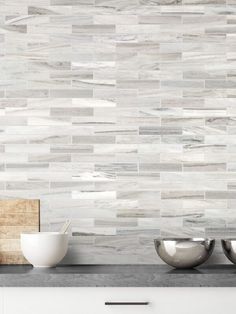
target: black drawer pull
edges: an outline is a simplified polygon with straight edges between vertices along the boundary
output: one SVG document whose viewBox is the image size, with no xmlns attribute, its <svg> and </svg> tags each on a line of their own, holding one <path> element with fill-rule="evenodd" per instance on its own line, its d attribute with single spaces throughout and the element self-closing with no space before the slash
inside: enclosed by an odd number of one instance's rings
<svg viewBox="0 0 236 314">
<path fill-rule="evenodd" d="M 110 305 L 108 306 L 113 305 L 147 305 L 150 303 L 148 302 L 105 302 L 105 305 Z"/>
</svg>

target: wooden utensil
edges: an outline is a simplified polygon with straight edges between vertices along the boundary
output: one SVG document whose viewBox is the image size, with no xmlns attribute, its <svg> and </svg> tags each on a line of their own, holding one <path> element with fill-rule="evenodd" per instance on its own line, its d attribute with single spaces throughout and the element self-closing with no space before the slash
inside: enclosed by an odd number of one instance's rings
<svg viewBox="0 0 236 314">
<path fill-rule="evenodd" d="M 66 233 L 71 223 L 72 222 L 68 219 L 67 219 L 60 230 L 60 233 Z"/>
<path fill-rule="evenodd" d="M 40 227 L 40 204 L 39 200 L 34 200 L 17 199 L 13 200 L 0 200 L 0 264 L 27 264 L 27 262 L 23 256 L 21 252 L 20 243 L 20 234 L 23 232 L 35 232 L 39 231 Z"/>
</svg>

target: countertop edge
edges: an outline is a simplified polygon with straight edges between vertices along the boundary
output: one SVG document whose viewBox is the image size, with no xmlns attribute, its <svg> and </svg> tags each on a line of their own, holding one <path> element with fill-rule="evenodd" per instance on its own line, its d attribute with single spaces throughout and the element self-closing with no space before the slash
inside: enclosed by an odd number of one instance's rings
<svg viewBox="0 0 236 314">
<path fill-rule="evenodd" d="M 159 288 L 163 287 L 236 287 L 236 266 L 232 265 L 210 266 L 206 266 L 202 268 L 183 270 L 176 270 L 167 266 L 159 265 L 75 265 L 59 266 L 55 268 L 41 269 L 33 268 L 28 265 L 22 265 L 20 266 L 0 266 L 0 287 L 91 287 L 155 287 Z"/>
<path fill-rule="evenodd" d="M 58 274 L 38 273 L 32 274 L 0 274 L 0 287 L 76 287 L 236 287 L 236 275 L 232 277 L 232 274 L 180 274 L 133 274 L 129 275 L 125 274 L 68 274 Z"/>
</svg>

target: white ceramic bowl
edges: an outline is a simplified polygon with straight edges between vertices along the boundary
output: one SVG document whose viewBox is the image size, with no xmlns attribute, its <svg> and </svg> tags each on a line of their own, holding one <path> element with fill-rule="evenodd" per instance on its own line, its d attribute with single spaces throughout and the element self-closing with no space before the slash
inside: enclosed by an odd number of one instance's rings
<svg viewBox="0 0 236 314">
<path fill-rule="evenodd" d="M 34 233 L 21 233 L 21 249 L 24 256 L 28 261 L 30 263 L 35 267 L 53 267 L 57 265 L 63 258 L 66 255 L 68 247 L 68 233 L 63 234 L 58 232 L 36 232 Z"/>
</svg>

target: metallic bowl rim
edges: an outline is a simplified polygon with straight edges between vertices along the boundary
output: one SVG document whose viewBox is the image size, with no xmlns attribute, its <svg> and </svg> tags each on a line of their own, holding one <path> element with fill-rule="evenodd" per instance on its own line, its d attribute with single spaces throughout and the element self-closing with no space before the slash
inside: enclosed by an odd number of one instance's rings
<svg viewBox="0 0 236 314">
<path fill-rule="evenodd" d="M 168 242 L 183 241 L 196 242 L 211 241 L 215 241 L 215 239 L 209 238 L 157 238 L 153 240 L 156 241 L 161 241 L 166 242 L 170 241 Z M 236 237 L 235 240 L 236 242 Z"/>
</svg>

